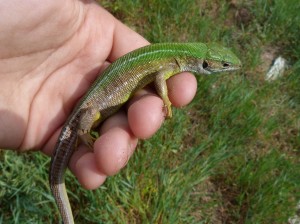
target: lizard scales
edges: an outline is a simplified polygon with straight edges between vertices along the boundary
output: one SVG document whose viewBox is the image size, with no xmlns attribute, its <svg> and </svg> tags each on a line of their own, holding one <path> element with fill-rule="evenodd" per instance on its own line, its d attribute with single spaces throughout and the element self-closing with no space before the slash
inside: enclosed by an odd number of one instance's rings
<svg viewBox="0 0 300 224">
<path fill-rule="evenodd" d="M 172 117 L 171 104 L 168 98 L 167 91 L 166 80 L 170 77 L 181 72 L 186 71 L 202 74 L 209 74 L 236 70 L 241 67 L 241 62 L 230 50 L 216 44 L 194 43 L 163 43 L 149 45 L 138 49 L 123 56 L 118 59 L 107 68 L 96 80 L 79 102 L 65 123 L 58 140 L 51 160 L 49 176 L 50 187 L 64 223 L 69 224 L 74 223 L 71 207 L 68 198 L 65 187 L 64 178 L 65 171 L 71 156 L 75 150 L 78 137 L 91 148 L 93 142 L 89 134 L 90 130 L 95 127 L 118 110 L 137 90 L 142 88 L 148 84 L 154 82 L 158 94 L 162 99 L 164 103 L 166 111 L 166 117 Z"/>
</svg>

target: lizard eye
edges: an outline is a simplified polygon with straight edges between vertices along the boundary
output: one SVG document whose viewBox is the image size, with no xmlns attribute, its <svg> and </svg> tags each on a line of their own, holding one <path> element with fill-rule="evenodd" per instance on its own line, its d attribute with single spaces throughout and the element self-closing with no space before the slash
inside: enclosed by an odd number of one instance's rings
<svg viewBox="0 0 300 224">
<path fill-rule="evenodd" d="M 203 69 L 206 69 L 208 67 L 208 63 L 205 59 L 202 64 Z"/>
<path fill-rule="evenodd" d="M 226 62 L 223 62 L 223 67 L 226 68 L 230 66 L 230 64 Z"/>
</svg>

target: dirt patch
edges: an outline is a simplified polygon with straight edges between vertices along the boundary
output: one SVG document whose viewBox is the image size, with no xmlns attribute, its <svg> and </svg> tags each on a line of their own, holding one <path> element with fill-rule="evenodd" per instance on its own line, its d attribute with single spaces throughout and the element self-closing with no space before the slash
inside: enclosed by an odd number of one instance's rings
<svg viewBox="0 0 300 224">
<path fill-rule="evenodd" d="M 206 221 L 209 223 L 220 224 L 225 223 L 227 222 L 224 222 L 226 216 L 225 212 L 226 210 L 223 206 L 220 199 L 221 198 L 221 194 L 213 183 L 208 179 L 196 186 L 194 192 L 192 193 L 195 197 L 192 196 L 193 204 L 197 204 L 200 206 L 195 206 L 194 210 L 190 213 L 196 219 L 195 221 L 197 222 Z M 209 221 L 206 217 L 210 217 Z"/>
</svg>

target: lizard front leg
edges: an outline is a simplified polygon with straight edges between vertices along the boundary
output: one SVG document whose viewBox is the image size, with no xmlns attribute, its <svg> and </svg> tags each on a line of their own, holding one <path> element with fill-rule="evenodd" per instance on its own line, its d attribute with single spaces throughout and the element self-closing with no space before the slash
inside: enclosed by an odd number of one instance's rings
<svg viewBox="0 0 300 224">
<path fill-rule="evenodd" d="M 166 118 L 171 118 L 172 116 L 172 107 L 171 109 L 172 104 L 171 103 L 168 96 L 168 90 L 166 82 L 167 79 L 175 74 L 176 74 L 179 72 L 172 69 L 169 70 L 163 70 L 157 73 L 154 82 L 156 91 L 163 101 L 166 114 Z"/>
</svg>

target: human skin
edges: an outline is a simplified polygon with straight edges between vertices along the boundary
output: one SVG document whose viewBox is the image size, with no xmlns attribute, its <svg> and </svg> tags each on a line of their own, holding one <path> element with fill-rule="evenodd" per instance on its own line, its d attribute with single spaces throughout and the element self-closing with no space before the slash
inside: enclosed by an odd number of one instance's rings
<svg viewBox="0 0 300 224">
<path fill-rule="evenodd" d="M 39 150 L 51 156 L 63 124 L 80 98 L 87 90 L 95 79 L 107 65 L 123 55 L 137 48 L 149 44 L 143 37 L 130 29 L 115 18 L 108 12 L 92 1 L 66 0 L 67 1 L 49 0 L 41 1 L 37 0 L 19 1 L 0 1 L 0 148 L 7 148 L 20 151 Z M 85 146 L 80 144 L 70 160 L 69 167 L 83 187 L 87 189 L 94 189 L 100 186 L 108 176 L 116 174 L 126 163 L 135 150 L 138 140 L 150 138 L 161 126 L 165 117 L 162 101 L 150 86 L 137 92 L 134 96 L 122 110 L 105 121 L 102 125 L 100 131 L 100 137 L 95 141 L 93 152 Z M 189 103 L 195 95 L 197 85 L 195 77 L 189 73 L 183 73 L 168 79 L 169 98 L 174 106 L 180 107 Z"/>
</svg>

